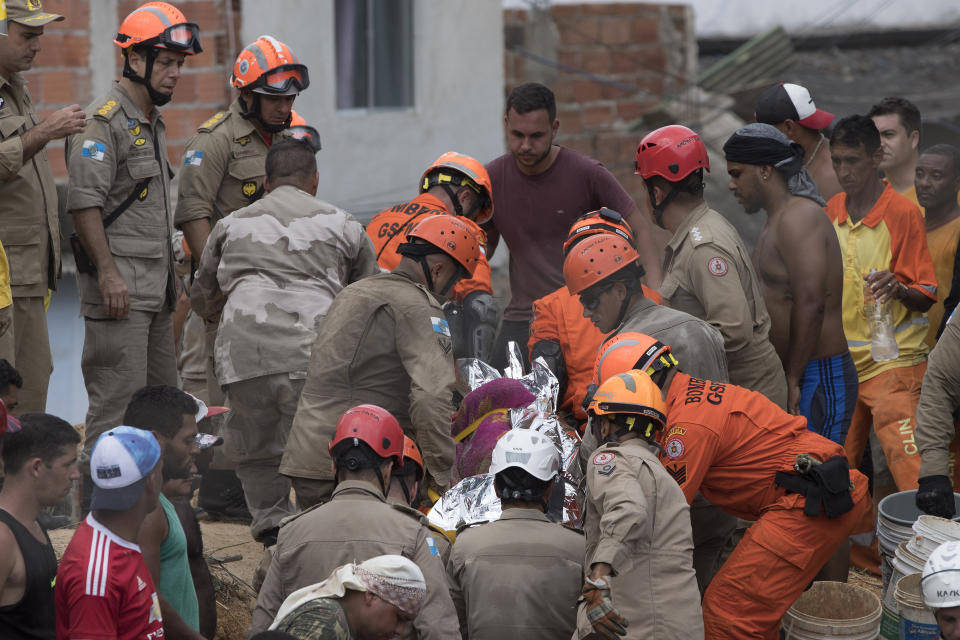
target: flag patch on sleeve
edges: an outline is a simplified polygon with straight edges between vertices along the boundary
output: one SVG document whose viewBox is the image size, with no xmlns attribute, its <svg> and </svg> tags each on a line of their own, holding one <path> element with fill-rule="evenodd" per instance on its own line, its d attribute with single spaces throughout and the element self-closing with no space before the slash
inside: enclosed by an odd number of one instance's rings
<svg viewBox="0 0 960 640">
<path fill-rule="evenodd" d="M 188 150 L 184 157 L 184 166 L 199 166 L 202 164 L 203 156 L 204 154 L 202 150 L 197 150 Z"/>
<path fill-rule="evenodd" d="M 88 157 L 101 162 L 104 160 L 106 147 L 105 144 L 92 140 L 85 140 L 82 145 L 81 154 L 82 157 Z"/>
<path fill-rule="evenodd" d="M 434 332 L 445 336 L 450 337 L 451 335 L 448 323 L 445 319 L 436 317 L 431 317 L 432 328 Z"/>
</svg>

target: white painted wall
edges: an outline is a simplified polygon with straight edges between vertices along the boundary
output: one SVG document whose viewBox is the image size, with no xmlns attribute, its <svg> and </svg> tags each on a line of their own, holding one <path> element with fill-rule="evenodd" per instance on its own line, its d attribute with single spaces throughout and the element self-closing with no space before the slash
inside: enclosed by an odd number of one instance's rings
<svg viewBox="0 0 960 640">
<path fill-rule="evenodd" d="M 790 33 L 803 34 L 816 34 L 827 28 L 834 30 L 898 29 L 960 27 L 960 2 L 955 0 L 821 0 L 696 0 L 671 0 L 677 3 L 691 5 L 695 8 L 695 29 L 698 37 L 748 37 L 780 24 Z M 503 0 L 504 8 L 524 8 L 533 5 L 546 6 L 560 4 L 572 4 L 606 2 L 611 0 Z M 630 2 L 642 0 L 620 0 Z"/>
<path fill-rule="evenodd" d="M 502 6 L 491 0 L 414 0 L 415 107 L 409 110 L 346 112 L 336 110 L 334 51 L 334 0 L 242 0 L 242 41 L 246 43 L 267 32 L 289 45 L 310 70 L 311 85 L 296 101 L 295 110 L 320 131 L 323 147 L 317 159 L 321 175 L 318 196 L 356 213 L 375 211 L 414 196 L 423 169 L 444 151 L 456 150 L 486 161 L 503 152 L 502 113 L 504 97 Z"/>
</svg>

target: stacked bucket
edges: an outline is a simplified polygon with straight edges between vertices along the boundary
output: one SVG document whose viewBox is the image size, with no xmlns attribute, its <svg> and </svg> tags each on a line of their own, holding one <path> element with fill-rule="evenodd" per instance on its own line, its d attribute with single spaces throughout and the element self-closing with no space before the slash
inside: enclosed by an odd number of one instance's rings
<svg viewBox="0 0 960 640">
<path fill-rule="evenodd" d="M 960 540 L 960 523 L 928 515 L 920 515 L 915 506 L 916 491 L 907 491 L 891 495 L 881 501 L 879 507 L 877 534 L 882 564 L 883 592 L 880 637 L 886 640 L 920 640 L 937 638 L 939 633 L 931 612 L 924 607 L 919 585 L 922 570 L 928 557 L 940 544 L 952 540 Z M 960 514 L 960 495 L 954 495 Z"/>
</svg>

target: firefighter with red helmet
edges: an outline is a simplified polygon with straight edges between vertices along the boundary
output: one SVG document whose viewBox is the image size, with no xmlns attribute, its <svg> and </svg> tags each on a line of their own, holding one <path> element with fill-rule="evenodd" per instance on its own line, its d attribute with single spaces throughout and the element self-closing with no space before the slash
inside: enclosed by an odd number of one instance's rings
<svg viewBox="0 0 960 640">
<path fill-rule="evenodd" d="M 707 150 L 699 135 L 682 125 L 669 125 L 651 132 L 641 140 L 636 153 L 636 172 L 645 182 L 657 224 L 674 234 L 665 250 L 663 280 L 659 291 L 666 305 L 700 318 L 717 328 L 723 336 L 730 379 L 733 383 L 761 392 L 781 407 L 786 407 L 787 391 L 783 367 L 768 337 L 771 323 L 757 277 L 748 252 L 735 228 L 719 213 L 709 208 L 704 199 L 704 171 L 710 171 Z"/>
<path fill-rule="evenodd" d="M 236 58 L 230 82 L 239 94 L 227 110 L 212 115 L 187 142 L 179 171 L 179 187 L 174 223 L 183 233 L 191 254 L 199 261 L 214 224 L 220 219 L 258 200 L 264 194 L 265 161 L 270 144 L 292 124 L 292 106 L 298 94 L 309 86 L 308 71 L 289 47 L 272 36 L 263 35 L 245 47 Z M 185 389 L 213 405 L 223 405 L 226 399 L 213 369 L 213 349 L 219 318 L 205 323 L 193 313 L 186 320 L 185 337 L 180 360 Z M 201 483 L 199 503 L 212 517 L 247 520 L 249 516 L 232 464 L 225 458 L 226 446 L 217 452 Z"/>
<path fill-rule="evenodd" d="M 865 475 L 848 467 L 842 446 L 807 429 L 804 417 L 790 415 L 761 394 L 739 386 L 693 377 L 683 372 L 684 360 L 675 358 L 669 346 L 642 333 L 627 333 L 598 356 L 596 377 L 608 380 L 624 372 L 624 367 L 645 372 L 659 389 L 665 403 L 666 427 L 656 438 L 660 460 L 691 503 L 698 491 L 716 506 L 738 517 L 755 521 L 708 586 L 702 604 L 706 637 L 713 639 L 778 638 L 780 619 L 840 545 L 857 529 L 872 508 Z"/>
<path fill-rule="evenodd" d="M 450 432 L 455 377 L 451 333 L 440 305 L 449 295 L 458 281 L 473 274 L 481 258 L 479 245 L 469 226 L 459 216 L 429 215 L 418 221 L 406 235 L 407 241 L 398 247 L 403 259 L 392 272 L 369 276 L 344 288 L 334 300 L 317 332 L 306 379 L 279 471 L 290 477 L 301 506 L 327 501 L 332 490 L 334 478 L 326 462 L 326 448 L 336 416 L 356 402 L 375 402 L 391 412 L 422 451 L 426 471 L 418 493 L 434 500 L 449 486 L 455 448 Z"/>
<path fill-rule="evenodd" d="M 406 232 L 424 216 L 442 214 L 454 215 L 461 219 L 471 230 L 483 252 L 486 242 L 486 235 L 480 226 L 490 220 L 493 214 L 492 188 L 489 176 L 484 166 L 472 157 L 451 151 L 443 154 L 424 171 L 419 184 L 419 195 L 411 201 L 399 204 L 378 213 L 366 227 L 377 254 L 378 263 L 383 270 L 393 269 L 400 261 L 399 245 L 404 242 Z M 490 360 L 497 327 L 498 313 L 492 295 L 490 267 L 485 256 L 481 255 L 476 271 L 471 277 L 461 280 L 452 291 L 451 300 L 443 306 L 454 341 L 454 357 L 476 357 L 486 361 Z"/>
<path fill-rule="evenodd" d="M 417 637 L 426 640 L 460 639 L 456 614 L 446 583 L 444 566 L 435 536 L 419 517 L 409 517 L 409 507 L 389 504 L 386 497 L 393 469 L 404 465 L 404 433 L 398 420 L 382 406 L 362 404 L 347 409 L 336 422 L 336 428 L 323 447 L 331 458 L 335 488 L 328 502 L 284 521 L 270 566 L 260 590 L 248 634 L 253 635 L 269 627 L 285 599 L 296 590 L 323 581 L 336 567 L 386 554 L 402 555 L 416 563 L 426 578 L 427 596 L 422 608 L 412 622 Z"/>
<path fill-rule="evenodd" d="M 69 174 L 66 209 L 72 213 L 77 235 L 74 249 L 77 260 L 81 310 L 86 326 L 81 364 L 89 403 L 84 444 L 87 454 L 101 433 L 120 424 L 125 405 L 134 391 L 148 384 L 178 385 L 171 319 L 176 300 L 169 186 L 170 171 L 165 134 L 165 122 L 157 107 L 171 100 L 186 58 L 202 51 L 197 24 L 189 22 L 179 9 L 165 2 L 146 2 L 122 20 L 114 42 L 121 50 L 123 61 L 122 79 L 88 107 L 85 129 L 69 139 L 67 159 Z"/>
</svg>

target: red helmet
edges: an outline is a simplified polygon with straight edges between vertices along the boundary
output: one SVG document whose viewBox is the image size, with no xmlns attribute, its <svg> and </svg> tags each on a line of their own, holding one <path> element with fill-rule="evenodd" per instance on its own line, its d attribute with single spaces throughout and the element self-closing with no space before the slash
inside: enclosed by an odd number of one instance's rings
<svg viewBox="0 0 960 640">
<path fill-rule="evenodd" d="M 650 133 L 641 140 L 636 153 L 636 172 L 646 180 L 654 176 L 660 176 L 671 182 L 679 182 L 698 169 L 710 170 L 707 150 L 699 135 L 690 129 L 680 125 L 670 125 L 658 129 Z"/>
<path fill-rule="evenodd" d="M 637 332 L 625 332 L 616 335 L 601 346 L 595 363 L 593 384 L 601 384 L 613 376 L 637 369 L 651 375 L 657 371 L 678 364 L 672 354 L 671 347 L 645 334 Z"/>
<path fill-rule="evenodd" d="M 295 95 L 309 87 L 309 78 L 307 67 L 301 63 L 288 46 L 268 34 L 260 37 L 241 51 L 236 60 L 231 81 L 232 86 L 239 90 L 248 89 L 256 93 L 279 95 Z"/>
<path fill-rule="evenodd" d="M 574 245 L 584 238 L 600 233 L 612 233 L 620 236 L 632 244 L 635 243 L 632 230 L 621 214 L 611 209 L 604 207 L 599 210 L 586 213 L 578 218 L 571 228 L 566 239 L 563 244 L 563 255 L 566 256 Z"/>
<path fill-rule="evenodd" d="M 395 417 L 385 409 L 371 404 L 362 404 L 347 410 L 338 420 L 335 434 L 328 447 L 331 456 L 335 457 L 334 450 L 341 444 L 352 440 L 352 447 L 362 442 L 369 446 L 379 457 L 392 459 L 397 466 L 403 465 L 404 433 Z"/>
<path fill-rule="evenodd" d="M 140 6 L 126 17 L 121 24 L 114 42 L 124 50 L 134 46 L 146 46 L 166 49 L 191 55 L 202 52 L 199 36 L 199 27 L 194 23 L 189 23 L 181 11 L 169 3 L 156 1 Z"/>
</svg>

